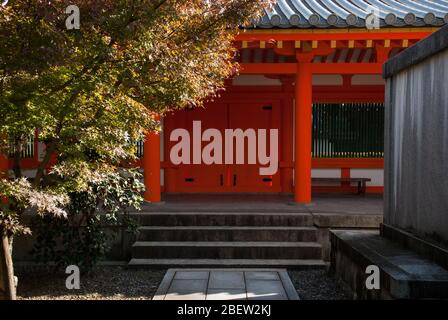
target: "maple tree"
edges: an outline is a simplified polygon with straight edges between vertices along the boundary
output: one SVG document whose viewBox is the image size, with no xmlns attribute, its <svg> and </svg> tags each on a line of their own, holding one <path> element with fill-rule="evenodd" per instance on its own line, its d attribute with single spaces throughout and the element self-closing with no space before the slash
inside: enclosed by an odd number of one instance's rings
<svg viewBox="0 0 448 320">
<path fill-rule="evenodd" d="M 69 192 L 81 192 L 87 189 L 90 182 L 100 179 L 103 172 L 115 172 L 121 163 L 135 159 L 135 146 L 131 142 L 141 138 L 149 130 L 157 130 L 159 125 L 155 116 L 189 106 L 200 106 L 205 98 L 214 96 L 238 67 L 233 58 L 235 53 L 232 41 L 243 25 L 249 25 L 256 21 L 271 1 L 253 0 L 58 0 L 11 0 L 0 7 L 0 138 L 0 149 L 4 155 L 13 147 L 13 176 L 0 179 L 0 194 L 9 200 L 0 206 L 0 234 L 9 244 L 14 234 L 29 231 L 21 222 L 21 216 L 25 210 L 32 209 L 39 214 L 64 216 Z M 47 146 L 32 179 L 22 177 L 21 156 L 28 137 L 39 129 L 39 139 Z M 70 5 L 76 5 L 80 10 L 80 30 L 67 30 L 65 9 Z M 14 298 L 11 287 L 7 297 Z"/>
</svg>

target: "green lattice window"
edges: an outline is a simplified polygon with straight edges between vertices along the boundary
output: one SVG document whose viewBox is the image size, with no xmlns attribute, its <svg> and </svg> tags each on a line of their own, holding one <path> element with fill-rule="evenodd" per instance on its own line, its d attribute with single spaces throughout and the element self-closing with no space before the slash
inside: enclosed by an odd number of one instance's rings
<svg viewBox="0 0 448 320">
<path fill-rule="evenodd" d="M 137 157 L 142 158 L 144 154 L 144 141 L 142 140 L 140 140 L 136 142 L 137 151 L 136 153 Z"/>
<path fill-rule="evenodd" d="M 35 155 L 35 139 L 34 134 L 27 139 L 26 143 L 22 146 L 21 157 L 23 159 L 33 159 Z M 14 157 L 15 151 L 14 141 L 10 141 L 9 144 L 9 157 L 12 158 Z"/>
<path fill-rule="evenodd" d="M 343 104 L 315 104 L 313 107 L 313 156 L 317 158 L 380 158 L 384 157 L 384 104 L 376 103 L 345 103 Z"/>
</svg>

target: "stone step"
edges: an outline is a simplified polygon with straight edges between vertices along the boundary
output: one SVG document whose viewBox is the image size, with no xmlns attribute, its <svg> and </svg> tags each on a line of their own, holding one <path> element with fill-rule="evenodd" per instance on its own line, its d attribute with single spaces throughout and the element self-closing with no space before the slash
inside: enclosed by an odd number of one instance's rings
<svg viewBox="0 0 448 320">
<path fill-rule="evenodd" d="M 313 227 L 222 227 L 162 227 L 158 226 L 146 227 L 139 228 L 138 241 L 230 241 L 257 241 L 294 242 L 313 242 L 317 241 L 317 229 Z"/>
<path fill-rule="evenodd" d="M 408 249 L 400 244 L 383 237 L 376 231 L 332 230 L 331 235 L 331 241 L 333 250 L 332 255 L 332 267 L 337 277 L 343 280 L 356 294 L 359 299 L 403 299 L 407 300 L 422 299 L 448 299 L 448 270 L 428 259 Z M 365 285 L 366 277 L 366 268 L 373 265 L 379 268 L 381 277 L 379 278 L 381 290 L 368 290 Z"/>
<path fill-rule="evenodd" d="M 313 218 L 311 214 L 303 213 L 304 214 L 288 213 L 231 213 L 173 213 L 146 213 L 137 213 L 132 215 L 140 225 L 145 226 L 255 226 L 259 227 L 268 226 L 272 227 L 275 226 L 313 226 Z"/>
<path fill-rule="evenodd" d="M 177 259 L 181 258 L 194 259 L 322 259 L 322 246 L 315 242 L 217 242 L 189 242 L 185 241 L 179 242 L 149 242 L 137 241 L 132 248 L 132 254 L 133 258 L 142 259 Z"/>
<path fill-rule="evenodd" d="M 299 270 L 314 269 L 323 269 L 327 267 L 327 264 L 322 260 L 282 259 L 133 259 L 129 262 L 128 267 L 135 268 L 164 268 L 162 269 L 179 267 L 198 268 L 282 268 Z"/>
</svg>

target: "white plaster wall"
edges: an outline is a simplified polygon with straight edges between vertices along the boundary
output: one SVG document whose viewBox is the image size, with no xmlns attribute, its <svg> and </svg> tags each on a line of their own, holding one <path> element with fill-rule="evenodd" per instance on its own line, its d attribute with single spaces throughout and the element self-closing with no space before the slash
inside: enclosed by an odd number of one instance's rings
<svg viewBox="0 0 448 320">
<path fill-rule="evenodd" d="M 281 86 L 281 81 L 277 79 L 271 79 L 263 76 L 255 75 L 242 75 L 235 77 L 233 80 L 233 85 L 236 86 Z"/>
<path fill-rule="evenodd" d="M 22 170 L 22 175 L 27 178 L 34 178 L 37 172 L 37 170 Z"/>
<path fill-rule="evenodd" d="M 381 187 L 384 186 L 384 170 L 382 169 L 352 169 L 351 172 L 351 177 L 354 178 L 370 178 L 372 181 L 366 185 L 370 186 L 377 186 Z"/>
<path fill-rule="evenodd" d="M 233 86 L 281 86 L 281 81 L 277 79 L 273 79 L 260 75 L 242 75 L 236 76 L 233 80 Z M 343 80 L 342 76 L 338 75 L 313 75 L 313 86 L 343 86 Z M 352 85 L 384 85 L 385 82 L 381 75 L 354 75 L 352 78 Z"/>
<path fill-rule="evenodd" d="M 45 144 L 41 142 L 38 142 L 37 145 L 37 150 L 34 152 L 37 152 L 38 157 L 38 161 L 41 162 L 42 162 L 45 156 Z"/>
<path fill-rule="evenodd" d="M 340 178 L 341 176 L 341 170 L 339 169 L 313 169 L 312 172 L 312 178 Z M 328 182 L 324 182 L 320 183 L 313 183 L 313 185 L 327 186 L 329 185 Z"/>
<path fill-rule="evenodd" d="M 382 77 L 381 75 L 354 75 L 352 78 L 352 85 L 385 85 L 385 81 Z"/>
<path fill-rule="evenodd" d="M 313 85 L 316 86 L 333 86 L 331 85 L 338 86 L 342 86 L 343 84 L 343 80 L 342 76 L 338 75 L 317 75 L 313 76 Z"/>
<path fill-rule="evenodd" d="M 313 169 L 312 172 L 312 178 L 340 178 L 341 176 L 341 170 L 339 169 Z"/>
<path fill-rule="evenodd" d="M 281 86 L 282 84 L 280 80 L 276 79 L 272 79 L 264 76 L 258 75 L 241 75 L 233 78 L 233 85 L 236 86 Z M 339 75 L 314 75 L 313 78 L 313 85 L 318 86 L 333 86 L 331 85 L 339 86 L 343 86 L 343 78 Z"/>
</svg>

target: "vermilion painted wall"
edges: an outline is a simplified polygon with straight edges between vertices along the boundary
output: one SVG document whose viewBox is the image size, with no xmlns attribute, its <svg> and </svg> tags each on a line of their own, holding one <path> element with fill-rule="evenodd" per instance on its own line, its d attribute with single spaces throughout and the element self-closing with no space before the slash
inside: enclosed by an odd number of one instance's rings
<svg viewBox="0 0 448 320">
<path fill-rule="evenodd" d="M 271 192 L 292 192 L 293 182 L 293 126 L 292 122 L 293 112 L 293 101 L 294 97 L 292 81 L 283 79 L 283 83 L 277 79 L 250 76 L 236 78 L 221 95 L 216 101 L 209 103 L 209 110 L 213 113 L 218 105 L 223 106 L 235 104 L 241 105 L 257 103 L 261 105 L 276 105 L 281 106 L 280 145 L 280 165 L 281 189 L 272 188 Z M 313 159 L 313 177 L 356 177 L 371 178 L 372 182 L 368 186 L 367 191 L 373 193 L 379 193 L 383 192 L 384 163 L 382 159 Z M 334 77 L 314 79 L 317 84 L 322 83 L 326 85 L 315 85 L 313 92 L 314 102 L 340 103 L 345 102 L 384 102 L 384 87 L 377 79 L 373 78 L 374 85 L 361 85 L 353 86 L 347 83 L 347 79 L 338 79 Z M 172 182 L 176 179 L 176 169 L 169 161 L 165 161 L 163 165 L 165 173 L 165 190 L 171 192 L 239 192 L 235 189 L 225 190 L 209 186 L 202 188 L 189 188 L 185 185 L 181 187 Z M 169 138 L 171 130 L 187 125 L 186 121 L 179 120 L 179 116 L 170 115 L 165 119 L 165 147 L 170 145 Z M 344 185 L 322 185 L 313 187 L 315 192 L 345 192 L 356 191 L 355 187 Z M 240 191 L 249 192 L 270 192 L 262 187 L 263 183 L 257 183 L 255 187 Z M 363 84 L 373 80 L 372 79 L 356 79 Z M 225 173 L 224 180 L 232 179 L 232 175 Z M 165 151 L 165 159 L 169 159 L 169 147 Z M 176 117 L 177 128 L 173 122 Z M 337 85 L 332 85 L 336 81 Z"/>
</svg>

